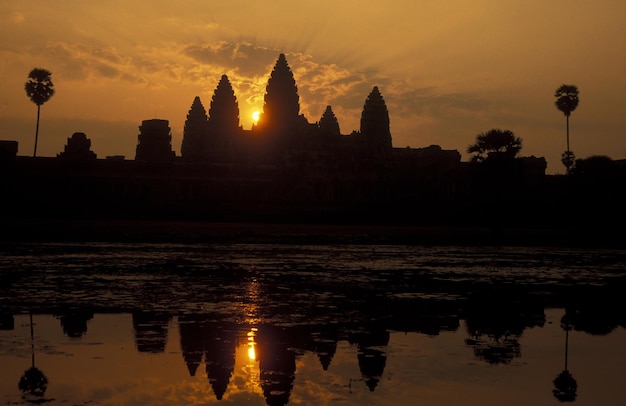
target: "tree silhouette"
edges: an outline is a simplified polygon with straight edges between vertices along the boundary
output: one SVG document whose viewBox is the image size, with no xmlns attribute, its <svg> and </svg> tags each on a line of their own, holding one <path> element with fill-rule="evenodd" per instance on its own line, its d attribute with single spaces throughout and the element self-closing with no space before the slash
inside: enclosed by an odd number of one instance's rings
<svg viewBox="0 0 626 406">
<path fill-rule="evenodd" d="M 574 157 L 570 150 L 569 137 L 569 117 L 576 108 L 579 102 L 578 91 L 577 87 L 573 85 L 566 85 L 562 85 L 556 90 L 555 95 L 556 99 L 555 104 L 559 111 L 563 112 L 566 118 L 566 150 L 562 157 L 562 161 L 568 172 L 574 162 Z"/>
<path fill-rule="evenodd" d="M 575 166 L 576 160 L 575 154 L 571 151 L 567 150 L 569 151 L 564 151 L 561 156 L 561 161 L 566 168 L 568 173 L 569 173 L 573 170 Z"/>
<path fill-rule="evenodd" d="M 572 328 L 573 323 L 572 316 L 566 312 L 566 313 L 561 320 L 561 328 L 565 330 L 566 334 L 565 339 L 565 361 L 563 370 L 553 381 L 554 386 L 553 395 L 556 399 L 562 402 L 574 402 L 577 396 L 577 383 L 576 381 L 568 369 L 568 358 L 569 336 L 569 332 Z"/>
<path fill-rule="evenodd" d="M 472 157 L 472 161 L 477 162 L 481 162 L 488 158 L 490 153 L 496 153 L 512 158 L 516 157 L 522 147 L 522 139 L 518 137 L 510 130 L 492 129 L 488 131 L 477 135 L 476 138 L 476 142 L 468 147 L 467 152 L 471 154 L 476 154 Z"/>
<path fill-rule="evenodd" d="M 47 70 L 39 68 L 35 68 L 29 73 L 28 80 L 25 84 L 25 90 L 27 95 L 31 100 L 31 101 L 37 105 L 37 122 L 33 157 L 36 157 L 38 138 L 40 115 L 40 109 L 41 105 L 48 101 L 54 94 L 53 84 L 51 80 L 51 73 Z"/>
<path fill-rule="evenodd" d="M 43 397 L 47 389 L 48 380 L 42 371 L 35 367 L 34 335 L 32 313 L 29 314 L 30 320 L 31 346 L 31 367 L 23 373 L 18 384 L 18 387 L 24 395 L 29 395 L 35 397 L 29 401 L 32 403 L 42 403 L 46 401 Z"/>
</svg>

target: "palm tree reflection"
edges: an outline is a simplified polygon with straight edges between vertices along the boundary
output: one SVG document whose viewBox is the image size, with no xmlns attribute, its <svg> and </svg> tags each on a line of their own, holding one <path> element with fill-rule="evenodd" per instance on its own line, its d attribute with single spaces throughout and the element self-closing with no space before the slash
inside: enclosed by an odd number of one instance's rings
<svg viewBox="0 0 626 406">
<path fill-rule="evenodd" d="M 33 403 L 43 403 L 53 400 L 43 398 L 47 389 L 48 380 L 42 371 L 35 367 L 34 336 L 34 330 L 33 326 L 32 313 L 30 313 L 31 352 L 31 367 L 23 373 L 18 384 L 18 387 L 22 392 L 26 401 Z"/>
<path fill-rule="evenodd" d="M 562 402 L 571 402 L 575 401 L 577 394 L 577 382 L 569 371 L 568 368 L 568 344 L 569 332 L 572 328 L 572 323 L 567 311 L 561 320 L 561 326 L 565 331 L 565 355 L 564 370 L 554 379 L 553 383 L 554 385 L 553 394 L 555 398 Z"/>
</svg>

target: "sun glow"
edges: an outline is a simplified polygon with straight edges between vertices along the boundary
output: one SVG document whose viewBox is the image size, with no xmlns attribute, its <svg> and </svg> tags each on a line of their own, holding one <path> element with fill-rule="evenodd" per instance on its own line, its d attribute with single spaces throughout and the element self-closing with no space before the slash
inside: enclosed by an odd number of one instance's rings
<svg viewBox="0 0 626 406">
<path fill-rule="evenodd" d="M 257 330 L 256 328 L 252 328 L 250 332 L 247 333 L 248 345 L 248 356 L 251 361 L 255 361 L 256 359 L 256 352 L 255 345 L 256 347 L 255 337 Z"/>
<path fill-rule="evenodd" d="M 258 123 L 260 116 L 260 111 L 254 111 L 252 114 L 252 119 L 255 124 Z"/>
</svg>

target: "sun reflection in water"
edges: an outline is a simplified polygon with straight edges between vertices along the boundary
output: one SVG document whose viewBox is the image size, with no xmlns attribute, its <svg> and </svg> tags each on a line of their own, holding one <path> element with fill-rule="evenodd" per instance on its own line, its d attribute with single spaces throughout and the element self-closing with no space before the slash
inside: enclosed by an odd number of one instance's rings
<svg viewBox="0 0 626 406">
<path fill-rule="evenodd" d="M 245 322 L 249 325 L 254 325 L 259 322 L 258 313 L 259 303 L 261 299 L 261 291 L 259 283 L 254 275 L 250 275 L 249 279 L 245 282 L 245 286 L 241 303 L 245 318 Z M 255 266 L 251 266 L 247 270 L 252 274 L 255 270 Z"/>
<path fill-rule="evenodd" d="M 247 350 L 249 360 L 252 362 L 256 361 L 256 348 L 255 337 L 257 330 L 256 328 L 252 328 L 250 332 L 247 333 L 248 345 L 248 352 Z"/>
<path fill-rule="evenodd" d="M 245 386 L 249 392 L 262 394 L 260 383 L 259 374 L 258 363 L 256 351 L 256 337 L 258 329 L 252 326 L 246 334 L 245 350 L 241 347 L 242 363 L 243 363 L 242 367 L 245 378 Z M 244 356 L 245 353 L 247 357 Z"/>
</svg>

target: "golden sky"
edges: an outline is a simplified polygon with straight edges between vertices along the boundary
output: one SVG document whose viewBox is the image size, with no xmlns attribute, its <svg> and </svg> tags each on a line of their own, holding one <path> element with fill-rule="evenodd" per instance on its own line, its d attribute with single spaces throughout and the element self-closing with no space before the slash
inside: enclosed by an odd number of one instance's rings
<svg viewBox="0 0 626 406">
<path fill-rule="evenodd" d="M 603 154 L 615 159 L 626 158 L 626 2 L 622 0 L 473 0 L 390 0 L 386 2 L 357 0 L 181 1 L 149 0 L 92 2 L 82 1 L 0 0 L 0 139 L 19 140 L 19 155 L 32 155 L 37 107 L 27 98 L 23 86 L 32 67 L 51 70 L 56 93 L 42 108 L 37 156 L 56 156 L 73 132 L 86 132 L 98 157 L 121 154 L 133 160 L 140 121 L 155 118 L 170 120 L 173 148 L 179 155 L 184 121 L 195 96 L 199 96 L 207 110 L 222 73 L 228 75 L 239 101 L 241 125 L 248 130 L 253 112 L 262 109 L 265 86 L 279 53 L 285 53 L 299 89 L 301 111 L 311 123 L 319 120 L 327 104 L 332 106 L 344 135 L 358 129 L 363 103 L 374 86 L 378 86 L 389 108 L 393 146 L 419 148 L 435 144 L 462 152 L 464 161 L 469 158 L 465 151 L 479 133 L 495 128 L 508 129 L 523 139 L 522 156 L 542 156 L 548 160 L 548 173 L 564 173 L 559 155 L 565 150 L 565 117 L 554 107 L 554 91 L 562 84 L 575 84 L 580 90 L 580 104 L 570 119 L 570 146 L 578 158 Z"/>
</svg>

